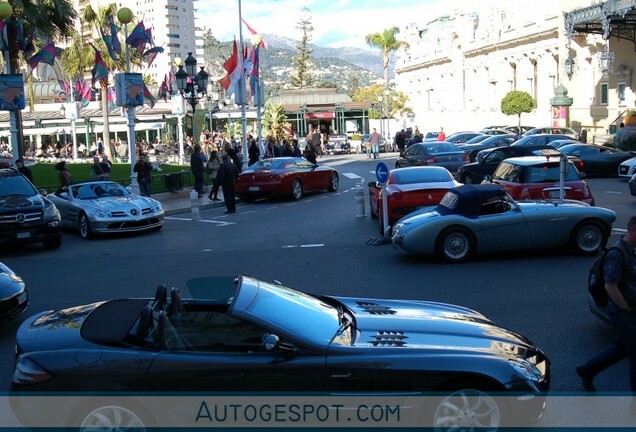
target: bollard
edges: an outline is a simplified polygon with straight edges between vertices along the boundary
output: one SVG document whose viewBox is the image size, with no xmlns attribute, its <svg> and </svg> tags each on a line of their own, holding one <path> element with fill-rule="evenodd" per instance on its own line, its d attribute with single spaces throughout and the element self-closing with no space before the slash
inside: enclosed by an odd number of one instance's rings
<svg viewBox="0 0 636 432">
<path fill-rule="evenodd" d="M 199 209 L 199 198 L 198 200 L 199 195 L 197 191 L 196 190 L 192 190 L 190 194 L 191 204 L 192 221 L 201 219 Z"/>
<path fill-rule="evenodd" d="M 363 183 L 358 183 L 355 190 L 356 212 L 356 217 L 366 217 L 365 210 L 366 209 L 365 205 L 364 192 Z"/>
</svg>

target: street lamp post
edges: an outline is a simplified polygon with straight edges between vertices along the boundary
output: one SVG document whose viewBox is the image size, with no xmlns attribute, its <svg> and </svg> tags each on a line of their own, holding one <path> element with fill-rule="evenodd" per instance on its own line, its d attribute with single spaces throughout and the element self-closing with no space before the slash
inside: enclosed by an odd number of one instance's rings
<svg viewBox="0 0 636 432">
<path fill-rule="evenodd" d="M 379 94 L 378 99 L 378 107 L 380 123 L 380 130 L 381 128 L 380 135 L 384 137 L 384 133 L 383 129 L 384 127 L 383 110 L 383 96 Z"/>
<path fill-rule="evenodd" d="M 184 98 L 190 105 L 192 109 L 191 128 L 194 141 L 194 116 L 197 105 L 201 97 L 207 93 L 207 89 L 209 74 L 205 71 L 203 66 L 200 67 L 200 71 L 196 74 L 197 60 L 193 57 L 190 51 L 185 61 L 185 71 L 182 64 L 175 75 L 178 89 L 182 93 Z"/>
<path fill-rule="evenodd" d="M 78 151 L 76 129 L 76 121 L 79 117 L 80 107 L 80 102 L 71 101 L 63 104 L 60 109 L 60 112 L 63 117 L 71 122 L 72 135 L 73 149 L 73 158 L 75 161 L 78 157 Z M 86 147 L 89 148 L 89 144 L 87 139 Z"/>
<path fill-rule="evenodd" d="M 131 188 L 134 193 L 139 193 L 139 187 L 135 180 L 136 176 L 134 172 L 134 167 L 136 163 L 136 150 L 135 127 L 135 106 L 131 103 L 132 96 L 126 100 L 120 101 L 120 94 L 117 95 L 118 105 L 122 106 L 126 106 L 128 123 L 128 132 L 127 136 L 129 144 L 130 178 L 130 184 Z M 127 94 L 125 90 L 131 82 L 130 71 L 130 56 L 127 42 L 125 46 L 126 74 L 123 74 L 124 78 L 117 82 L 118 86 L 118 93 L 122 93 L 122 96 Z M 131 23 L 134 15 L 131 9 L 125 7 L 118 9 L 117 16 L 118 20 L 123 24 L 126 40 L 128 37 L 128 24 Z M 141 91 L 141 102 L 143 105 L 143 91 Z M 104 145 L 109 145 L 109 142 L 104 142 Z M 121 78 L 122 74 L 115 78 Z"/>
</svg>

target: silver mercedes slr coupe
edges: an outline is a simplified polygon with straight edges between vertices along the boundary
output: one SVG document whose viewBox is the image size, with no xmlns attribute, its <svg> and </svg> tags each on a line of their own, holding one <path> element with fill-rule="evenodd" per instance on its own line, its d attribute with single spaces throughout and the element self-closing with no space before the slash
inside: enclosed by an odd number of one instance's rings
<svg viewBox="0 0 636 432">
<path fill-rule="evenodd" d="M 63 227 L 77 230 L 82 238 L 88 239 L 97 234 L 132 232 L 145 231 L 158 231 L 162 228 L 164 221 L 164 211 L 160 202 L 154 199 L 134 194 L 118 183 L 111 181 L 105 181 L 99 180 L 74 183 L 47 196 L 57 207 L 61 215 Z"/>
</svg>

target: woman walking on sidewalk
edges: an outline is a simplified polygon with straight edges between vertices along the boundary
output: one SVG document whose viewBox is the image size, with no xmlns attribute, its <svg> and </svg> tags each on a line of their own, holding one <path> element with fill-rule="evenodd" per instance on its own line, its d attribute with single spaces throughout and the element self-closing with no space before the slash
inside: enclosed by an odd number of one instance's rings
<svg viewBox="0 0 636 432">
<path fill-rule="evenodd" d="M 206 167 L 206 169 L 212 181 L 212 188 L 208 197 L 211 201 L 220 201 L 217 196 L 218 196 L 219 184 L 217 179 L 217 175 L 219 170 L 220 164 L 217 150 L 213 150 L 210 155 L 210 157 Z"/>
</svg>

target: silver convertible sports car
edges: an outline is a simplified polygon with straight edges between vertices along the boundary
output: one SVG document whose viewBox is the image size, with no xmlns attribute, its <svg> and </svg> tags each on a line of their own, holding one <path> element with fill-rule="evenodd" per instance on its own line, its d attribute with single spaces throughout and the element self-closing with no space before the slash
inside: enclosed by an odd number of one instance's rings
<svg viewBox="0 0 636 432">
<path fill-rule="evenodd" d="M 54 194 L 47 196 L 53 202 L 61 214 L 62 226 L 78 230 L 82 238 L 91 238 L 94 234 L 124 232 L 149 231 L 157 231 L 162 228 L 164 221 L 164 211 L 160 202 L 151 198 L 137 195 L 132 193 L 121 185 L 112 181 L 87 181 L 72 184 L 59 190 Z"/>
<path fill-rule="evenodd" d="M 615 215 L 612 210 L 590 206 L 582 202 L 571 200 L 557 201 L 547 200 L 515 202 L 501 186 L 489 184 L 477 185 L 463 185 L 448 191 L 438 206 L 422 209 L 403 218 L 395 225 L 392 238 L 394 246 L 407 252 L 425 255 L 436 255 L 450 262 L 458 262 L 466 260 L 476 253 L 486 253 L 512 250 L 549 249 L 570 246 L 579 253 L 594 254 L 604 247 L 610 234 Z"/>
</svg>

